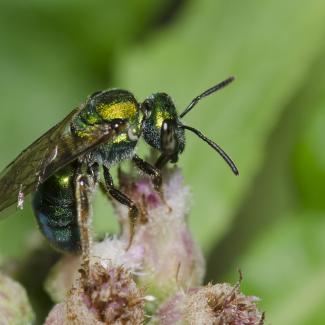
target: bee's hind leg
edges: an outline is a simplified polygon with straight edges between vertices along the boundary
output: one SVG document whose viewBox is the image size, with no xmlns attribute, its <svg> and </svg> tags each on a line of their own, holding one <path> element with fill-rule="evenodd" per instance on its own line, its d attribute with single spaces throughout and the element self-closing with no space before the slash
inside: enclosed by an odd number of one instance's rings
<svg viewBox="0 0 325 325">
<path fill-rule="evenodd" d="M 84 284 L 86 284 L 89 278 L 90 268 L 90 251 L 92 239 L 91 232 L 90 224 L 92 216 L 91 197 L 92 192 L 93 188 L 93 180 L 89 176 L 82 174 L 77 174 L 75 178 L 75 192 L 76 202 L 77 218 L 80 232 L 80 236 L 82 259 L 82 277 L 84 280 Z"/>
<path fill-rule="evenodd" d="M 130 231 L 129 244 L 128 242 L 127 250 L 129 249 L 132 243 L 133 237 L 134 237 L 135 227 L 139 213 L 138 207 L 136 205 L 133 201 L 120 191 L 114 187 L 114 185 L 112 177 L 110 174 L 109 169 L 103 165 L 105 183 L 107 192 L 116 200 L 122 204 L 127 206 L 129 209 Z"/>
</svg>

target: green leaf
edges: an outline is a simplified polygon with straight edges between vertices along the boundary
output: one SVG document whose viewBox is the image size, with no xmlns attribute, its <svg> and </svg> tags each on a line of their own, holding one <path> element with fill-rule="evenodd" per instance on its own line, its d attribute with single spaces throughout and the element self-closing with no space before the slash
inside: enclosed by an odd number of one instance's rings
<svg viewBox="0 0 325 325">
<path fill-rule="evenodd" d="M 325 223 L 323 204 L 324 182 L 322 175 L 324 168 L 322 164 L 324 140 L 320 133 L 325 102 L 323 87 L 325 79 L 323 55 L 319 56 L 306 78 L 306 82 L 288 106 L 277 128 L 272 134 L 267 161 L 244 206 L 238 213 L 238 219 L 230 234 L 218 249 L 218 253 L 211 257 L 211 277 L 220 281 L 220 273 L 228 271 L 228 278 L 233 279 L 236 267 L 240 267 L 244 274 L 243 288 L 245 292 L 262 298 L 261 309 L 266 311 L 267 323 L 282 324 L 324 324 L 323 306 L 325 301 L 324 254 L 324 235 Z M 217 264 L 226 265 L 223 269 Z"/>
<path fill-rule="evenodd" d="M 260 309 L 266 311 L 267 323 L 288 325 L 313 324 L 322 324 L 322 322 L 313 323 L 309 321 L 317 310 L 323 308 L 325 297 L 325 254 L 324 250 L 325 242 L 324 232 L 325 226 L 324 214 L 301 213 L 293 215 L 284 215 L 271 227 L 262 232 L 241 259 L 240 265 L 244 273 L 243 291 L 248 294 L 253 294 L 262 298 Z"/>
</svg>

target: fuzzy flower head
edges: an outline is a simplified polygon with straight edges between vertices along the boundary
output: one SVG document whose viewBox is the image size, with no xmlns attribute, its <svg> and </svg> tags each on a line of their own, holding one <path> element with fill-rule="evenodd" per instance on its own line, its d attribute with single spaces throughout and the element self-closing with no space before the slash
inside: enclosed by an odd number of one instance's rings
<svg viewBox="0 0 325 325">
<path fill-rule="evenodd" d="M 141 247 L 132 247 L 128 250 L 126 250 L 126 243 L 115 237 L 111 238 L 107 238 L 101 242 L 96 242 L 92 245 L 90 260 L 90 265 L 100 264 L 104 268 L 109 269 L 112 267 L 118 267 L 122 266 L 124 269 L 132 274 L 136 274 L 142 270 L 144 251 Z M 80 256 L 67 255 L 62 258 L 52 269 L 45 283 L 46 290 L 54 302 L 60 302 L 64 300 L 67 293 L 74 284 L 80 278 L 81 258 Z"/>
<path fill-rule="evenodd" d="M 158 193 L 154 188 L 150 179 L 143 177 L 132 179 L 128 176 L 122 175 L 120 181 L 121 190 L 129 196 L 136 204 L 141 212 L 136 226 L 134 238 L 130 249 L 143 251 L 143 266 L 142 273 L 138 278 L 138 282 L 147 287 L 149 293 L 163 298 L 169 295 L 179 288 L 186 288 L 201 285 L 204 275 L 205 265 L 202 253 L 192 236 L 187 225 L 187 217 L 189 210 L 189 188 L 183 185 L 183 178 L 179 169 L 174 169 L 163 175 L 162 193 Z M 122 227 L 121 240 L 127 241 L 129 237 L 129 229 L 128 209 L 118 204 L 114 204 Z"/>
<path fill-rule="evenodd" d="M 91 272 L 87 278 L 80 278 L 68 293 L 64 302 L 55 306 L 49 315 L 46 321 L 45 325 L 78 324 L 82 325 L 90 324 L 99 325 L 103 324 L 124 325 L 141 324 L 144 320 L 144 302 L 145 298 L 142 290 L 138 289 L 130 273 L 121 266 L 103 266 L 97 263 L 92 265 Z"/>
<path fill-rule="evenodd" d="M 262 325 L 264 322 L 264 315 L 257 310 L 256 303 L 260 300 L 256 297 L 252 296 L 246 296 L 240 292 L 239 285 L 234 286 L 224 283 L 213 285 L 210 284 L 204 287 L 189 290 L 186 292 L 180 292 L 165 302 L 159 309 L 153 319 L 152 324 L 169 325 L 197 325 L 202 324 L 225 325 Z"/>
<path fill-rule="evenodd" d="M 2 273 L 0 273 L 0 325 L 11 324 L 32 324 L 35 319 L 33 311 L 28 299 L 25 289 L 21 285 Z"/>
</svg>

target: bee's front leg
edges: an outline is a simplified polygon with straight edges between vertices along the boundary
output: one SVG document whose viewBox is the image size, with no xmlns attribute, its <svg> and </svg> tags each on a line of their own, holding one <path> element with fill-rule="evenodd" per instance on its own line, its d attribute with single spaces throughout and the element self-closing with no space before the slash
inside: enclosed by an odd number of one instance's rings
<svg viewBox="0 0 325 325">
<path fill-rule="evenodd" d="M 158 192 L 162 201 L 167 207 L 169 213 L 171 210 L 171 208 L 166 201 L 162 190 L 162 179 L 161 170 L 147 162 L 143 160 L 135 154 L 132 159 L 132 160 L 139 169 L 143 172 L 151 177 L 155 190 Z"/>
<path fill-rule="evenodd" d="M 162 177 L 160 169 L 159 169 L 147 162 L 142 159 L 135 154 L 132 159 L 133 163 L 134 162 L 138 169 L 139 169 L 146 174 L 151 177 L 155 190 L 156 190 L 160 193 L 161 193 L 162 179 Z"/>
</svg>

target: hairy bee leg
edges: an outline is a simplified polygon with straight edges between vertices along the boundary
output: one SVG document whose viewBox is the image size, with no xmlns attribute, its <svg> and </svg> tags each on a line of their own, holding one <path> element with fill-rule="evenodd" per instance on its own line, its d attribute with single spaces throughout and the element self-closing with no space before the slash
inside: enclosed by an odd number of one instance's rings
<svg viewBox="0 0 325 325">
<path fill-rule="evenodd" d="M 167 207 L 169 213 L 171 210 L 171 208 L 166 201 L 164 197 L 164 195 L 162 191 L 162 177 L 160 169 L 143 160 L 135 154 L 132 159 L 133 163 L 134 162 L 138 169 L 139 169 L 143 172 L 151 177 L 155 189 L 159 194 L 162 201 Z"/>
<path fill-rule="evenodd" d="M 155 167 L 160 170 L 168 163 L 171 157 L 170 156 L 163 153 L 158 157 L 158 158 L 155 164 Z"/>
<path fill-rule="evenodd" d="M 159 192 L 161 192 L 162 180 L 161 171 L 157 168 L 149 163 L 145 161 L 136 155 L 134 155 L 132 159 L 133 163 L 134 162 L 138 169 L 139 169 L 143 172 L 151 177 L 155 189 Z"/>
<path fill-rule="evenodd" d="M 91 237 L 90 224 L 92 215 L 91 206 L 91 202 L 90 198 L 91 194 L 91 189 L 92 187 L 90 183 L 91 181 L 89 177 L 81 174 L 76 176 L 75 183 L 76 208 L 77 210 L 77 218 L 80 231 L 81 248 L 82 256 L 82 266 L 84 279 L 86 282 L 89 277 L 90 267 L 90 250 L 92 238 Z"/>
<path fill-rule="evenodd" d="M 127 247 L 127 251 L 130 247 L 134 236 L 136 222 L 139 214 L 139 211 L 135 203 L 124 194 L 114 187 L 113 179 L 112 178 L 107 167 L 103 166 L 105 183 L 107 188 L 108 193 L 116 200 L 120 203 L 127 206 L 129 209 L 130 231 L 130 235 L 129 242 Z"/>
</svg>

